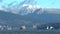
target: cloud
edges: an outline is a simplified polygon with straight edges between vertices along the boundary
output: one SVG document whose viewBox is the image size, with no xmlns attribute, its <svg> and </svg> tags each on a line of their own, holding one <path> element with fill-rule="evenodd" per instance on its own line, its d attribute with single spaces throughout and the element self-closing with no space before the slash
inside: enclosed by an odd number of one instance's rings
<svg viewBox="0 0 60 34">
<path fill-rule="evenodd" d="M 47 8 L 45 9 L 47 13 L 51 13 L 60 14 L 60 9 L 58 8 Z"/>
<path fill-rule="evenodd" d="M 3 0 L 0 0 L 1 3 Z"/>
</svg>

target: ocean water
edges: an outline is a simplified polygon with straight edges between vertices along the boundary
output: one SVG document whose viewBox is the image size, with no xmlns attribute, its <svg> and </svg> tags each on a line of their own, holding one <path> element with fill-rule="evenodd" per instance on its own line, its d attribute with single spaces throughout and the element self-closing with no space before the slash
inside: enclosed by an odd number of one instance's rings
<svg viewBox="0 0 60 34">
<path fill-rule="evenodd" d="M 60 34 L 60 31 L 56 30 L 51 30 L 39 31 L 35 30 L 37 31 L 0 31 L 0 34 Z"/>
</svg>

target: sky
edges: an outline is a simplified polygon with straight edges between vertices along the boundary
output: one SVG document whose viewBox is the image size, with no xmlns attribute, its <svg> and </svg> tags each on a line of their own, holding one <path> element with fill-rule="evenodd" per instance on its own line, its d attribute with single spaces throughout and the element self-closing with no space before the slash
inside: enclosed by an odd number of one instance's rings
<svg viewBox="0 0 60 34">
<path fill-rule="evenodd" d="M 40 7 L 42 7 L 42 8 L 60 8 L 60 0 L 33 0 L 33 2 L 35 2 L 35 5 L 39 5 Z M 0 7 L 9 5 L 11 3 L 15 4 L 16 3 L 16 6 L 19 3 L 23 2 L 24 0 L 0 0 Z M 26 0 L 25 1 L 26 1 Z M 13 2 L 14 2 L 14 3 Z"/>
</svg>

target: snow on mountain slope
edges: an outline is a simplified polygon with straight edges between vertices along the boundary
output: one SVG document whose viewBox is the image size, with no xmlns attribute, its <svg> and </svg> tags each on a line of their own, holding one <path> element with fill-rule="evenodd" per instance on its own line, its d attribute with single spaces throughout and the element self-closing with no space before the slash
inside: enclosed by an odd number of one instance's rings
<svg viewBox="0 0 60 34">
<path fill-rule="evenodd" d="M 0 10 L 2 10 L 6 12 L 10 12 L 16 14 L 22 15 L 26 15 L 31 13 L 35 13 L 39 15 L 39 14 L 43 14 L 44 12 L 47 13 L 53 13 L 60 14 L 60 9 L 56 8 L 43 8 L 37 5 L 24 4 L 22 5 L 17 8 L 18 7 L 14 8 L 10 8 L 6 9 L 5 7 L 5 9 L 1 8 Z"/>
<path fill-rule="evenodd" d="M 22 15 L 27 15 L 27 14 L 36 12 L 37 9 L 37 13 L 38 15 L 39 11 L 38 13 L 39 10 L 41 13 L 43 12 L 41 7 L 40 9 L 40 6 L 36 5 L 30 5 L 24 4 L 21 6 L 19 6 L 19 8 L 10 9 L 12 8 L 5 9 L 7 8 L 4 9 L 2 8 L 3 11 L 8 12 L 9 12 Z M 41 10 L 42 11 L 40 11 L 40 10 Z"/>
</svg>

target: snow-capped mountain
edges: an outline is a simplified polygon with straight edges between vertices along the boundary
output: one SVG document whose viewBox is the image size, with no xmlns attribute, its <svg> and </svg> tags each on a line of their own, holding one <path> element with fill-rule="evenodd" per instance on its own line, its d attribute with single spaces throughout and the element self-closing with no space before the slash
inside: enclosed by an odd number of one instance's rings
<svg viewBox="0 0 60 34">
<path fill-rule="evenodd" d="M 35 13 L 38 15 L 45 13 L 43 12 L 48 13 L 53 13 L 60 14 L 60 9 L 54 8 L 43 8 L 37 5 L 24 4 L 20 5 L 22 6 L 12 8 L 8 7 L 4 8 L 1 8 L 0 10 L 4 10 L 3 11 L 12 13 L 21 15 L 25 15 Z"/>
<path fill-rule="evenodd" d="M 38 7 L 40 6 L 30 5 L 24 5 L 26 6 L 23 5 L 21 9 L 20 7 L 18 14 L 23 15 L 25 15 L 36 12 L 37 9 L 37 13 L 38 15 L 38 10 L 41 14 L 42 12 L 42 8 Z M 40 11 L 41 9 L 41 12 Z"/>
<path fill-rule="evenodd" d="M 26 15 L 30 13 L 32 13 L 36 12 L 37 9 L 37 14 L 42 13 L 43 13 L 43 10 L 40 6 L 36 5 L 30 5 L 24 4 L 22 5 L 17 8 L 12 8 L 14 9 L 10 8 L 4 8 L 2 9 L 6 12 L 10 12 L 15 14 Z M 38 11 L 39 11 L 39 12 L 38 13 Z"/>
</svg>

